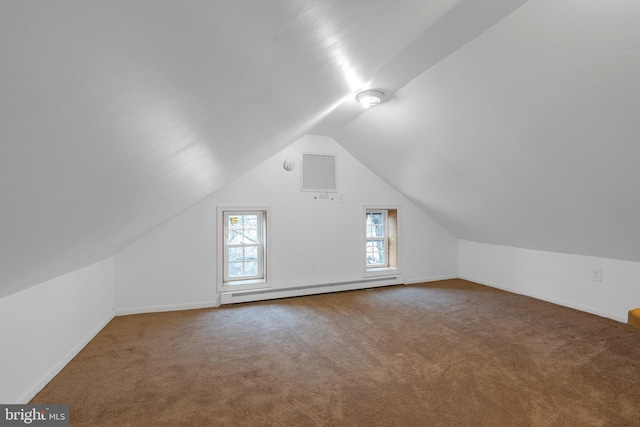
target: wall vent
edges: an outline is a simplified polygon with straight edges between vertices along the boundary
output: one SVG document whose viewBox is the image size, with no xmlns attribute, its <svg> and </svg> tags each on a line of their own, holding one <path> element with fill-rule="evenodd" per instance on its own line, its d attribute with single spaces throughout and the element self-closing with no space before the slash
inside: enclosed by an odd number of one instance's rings
<svg viewBox="0 0 640 427">
<path fill-rule="evenodd" d="M 302 154 L 301 183 L 301 191 L 322 192 L 337 192 L 336 179 L 336 155 L 314 154 L 305 154 Z"/>
</svg>

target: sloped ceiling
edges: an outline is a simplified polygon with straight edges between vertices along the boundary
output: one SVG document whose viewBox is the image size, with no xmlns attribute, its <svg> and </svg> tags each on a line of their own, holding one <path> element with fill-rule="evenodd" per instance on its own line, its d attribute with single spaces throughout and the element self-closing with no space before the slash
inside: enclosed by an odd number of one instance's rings
<svg viewBox="0 0 640 427">
<path fill-rule="evenodd" d="M 630 0 L 617 2 L 531 0 L 480 36 L 423 73 L 396 92 L 390 100 L 329 134 L 349 151 L 461 238 L 481 242 L 576 254 L 640 261 L 640 8 L 640 2 Z"/>
<path fill-rule="evenodd" d="M 308 132 L 329 135 L 461 238 L 492 243 L 640 261 L 638 173 L 634 166 L 639 156 L 639 33 L 640 12 L 636 1 L 443 0 L 273 1 L 144 0 L 121 2 L 6 0 L 0 6 L 0 297 L 111 255 L 142 234 L 207 196 Z M 352 100 L 356 89 L 378 87 L 389 94 L 388 102 L 364 113 Z"/>
<path fill-rule="evenodd" d="M 389 60 L 456 4 L 457 0 L 416 0 L 397 2 L 378 0 L 274 1 L 148 0 L 125 1 L 37 0 L 3 0 L 0 4 L 0 278 L 0 296 L 107 257 L 143 233 L 190 206 L 302 136 Z"/>
</svg>

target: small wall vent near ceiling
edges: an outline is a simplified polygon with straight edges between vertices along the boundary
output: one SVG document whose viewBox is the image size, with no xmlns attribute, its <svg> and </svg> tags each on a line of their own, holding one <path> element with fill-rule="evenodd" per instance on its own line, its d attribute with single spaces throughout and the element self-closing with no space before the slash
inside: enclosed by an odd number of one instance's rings
<svg viewBox="0 0 640 427">
<path fill-rule="evenodd" d="M 320 192 L 337 192 L 336 181 L 336 155 L 312 154 L 302 154 L 301 181 L 301 191 Z"/>
</svg>

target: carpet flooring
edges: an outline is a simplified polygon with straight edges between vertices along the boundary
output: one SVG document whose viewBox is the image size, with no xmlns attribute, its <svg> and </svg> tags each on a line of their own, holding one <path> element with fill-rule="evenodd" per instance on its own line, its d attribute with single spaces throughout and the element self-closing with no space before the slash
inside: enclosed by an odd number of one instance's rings
<svg viewBox="0 0 640 427">
<path fill-rule="evenodd" d="M 115 317 L 30 403 L 70 403 L 71 425 L 84 426 L 640 426 L 640 332 L 628 325 L 526 297 L 459 280 L 356 291 L 227 306 L 219 308 Z"/>
</svg>

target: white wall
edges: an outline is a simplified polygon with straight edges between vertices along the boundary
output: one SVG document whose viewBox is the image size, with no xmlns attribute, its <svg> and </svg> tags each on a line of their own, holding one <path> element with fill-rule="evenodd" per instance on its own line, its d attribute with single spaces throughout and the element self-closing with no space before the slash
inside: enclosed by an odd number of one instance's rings
<svg viewBox="0 0 640 427">
<path fill-rule="evenodd" d="M 205 200 L 148 233 L 127 247 L 115 256 L 115 306 L 118 314 L 197 308 L 218 305 L 214 279 L 216 259 L 215 242 L 215 206 L 212 213 L 209 201 Z"/>
<path fill-rule="evenodd" d="M 486 244 L 459 240 L 459 276 L 465 279 L 574 308 L 623 322 L 627 322 L 627 314 L 630 309 L 640 307 L 640 263 L 587 256 L 564 254 Z M 602 274 L 602 282 L 592 281 L 592 270 L 600 270 Z"/>
<path fill-rule="evenodd" d="M 110 258 L 0 299 L 0 340 L 2 347 L 0 354 L 0 403 L 26 403 L 64 367 L 114 316 L 114 263 Z"/>
<path fill-rule="evenodd" d="M 356 160 L 330 137 L 305 136 L 198 204 L 149 233 L 123 250 L 115 256 L 116 284 L 116 308 L 118 313 L 126 313 L 209 306 L 219 304 L 216 288 L 216 206 L 270 206 L 269 280 L 272 287 L 281 289 L 310 284 L 363 279 L 362 228 L 363 205 L 396 206 L 401 207 L 402 271 L 406 282 L 426 281 L 457 276 L 457 239 L 423 212 Z M 300 157 L 303 152 L 337 155 L 338 193 L 344 195 L 344 204 L 334 200 L 315 200 L 314 193 L 300 192 Z M 284 171 L 282 164 L 285 159 L 294 159 L 297 167 L 291 172 Z M 317 274 L 311 274 L 311 263 L 317 264 Z"/>
</svg>

